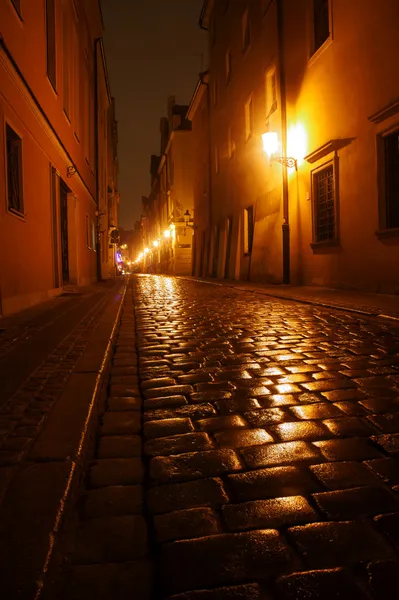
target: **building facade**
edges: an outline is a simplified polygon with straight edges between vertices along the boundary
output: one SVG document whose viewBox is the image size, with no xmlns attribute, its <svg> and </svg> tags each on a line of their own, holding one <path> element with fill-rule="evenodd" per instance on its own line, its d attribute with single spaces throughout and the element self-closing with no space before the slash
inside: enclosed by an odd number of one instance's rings
<svg viewBox="0 0 399 600">
<path fill-rule="evenodd" d="M 399 5 L 397 1 L 343 0 L 205 0 L 199 24 L 209 32 L 209 71 L 207 87 L 209 113 L 210 201 L 209 225 L 202 238 L 204 248 L 208 248 L 207 275 L 274 283 L 291 283 L 397 293 L 399 288 L 399 72 L 394 65 L 399 48 Z M 194 206 L 204 204 L 203 191 L 197 185 Z M 203 174 L 203 161 L 195 160 L 195 170 Z M 196 259 L 196 274 L 204 274 L 204 269 Z M 198 117 L 193 111 L 193 128 Z"/>
<path fill-rule="evenodd" d="M 168 100 L 167 117 L 163 117 L 160 122 L 161 144 L 161 155 L 151 157 L 151 191 L 148 197 L 143 198 L 142 230 L 143 234 L 143 269 L 148 272 L 158 272 L 179 275 L 188 275 L 192 274 L 193 254 L 193 233 L 194 199 L 193 189 L 194 155 L 192 144 L 191 122 L 187 118 L 188 105 L 177 105 L 175 99 L 172 95 Z"/>
<path fill-rule="evenodd" d="M 0 0 L 0 314 L 7 314 L 17 311 L 61 293 L 64 286 L 70 284 L 85 285 L 95 281 L 102 273 L 101 257 L 108 248 L 108 238 L 101 242 L 99 236 L 99 221 L 108 197 L 108 113 L 111 102 L 101 37 L 103 28 L 99 2 L 95 0 Z"/>
</svg>

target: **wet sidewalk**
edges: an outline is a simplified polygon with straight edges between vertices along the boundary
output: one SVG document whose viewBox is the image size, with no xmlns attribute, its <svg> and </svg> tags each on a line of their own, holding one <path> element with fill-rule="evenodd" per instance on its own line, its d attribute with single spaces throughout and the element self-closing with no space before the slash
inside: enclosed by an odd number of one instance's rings
<svg viewBox="0 0 399 600">
<path fill-rule="evenodd" d="M 276 298 L 291 300 L 323 307 L 346 310 L 372 317 L 388 318 L 399 321 L 399 295 L 380 294 L 336 289 L 314 286 L 269 285 L 265 284 L 221 279 L 197 278 L 187 278 L 187 279 L 209 284 L 226 286 L 245 291 L 257 293 Z"/>
</svg>

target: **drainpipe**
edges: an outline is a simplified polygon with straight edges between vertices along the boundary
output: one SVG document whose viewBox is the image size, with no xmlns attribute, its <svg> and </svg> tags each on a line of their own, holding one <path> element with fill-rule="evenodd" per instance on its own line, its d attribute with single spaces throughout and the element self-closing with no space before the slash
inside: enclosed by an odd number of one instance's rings
<svg viewBox="0 0 399 600">
<path fill-rule="evenodd" d="M 278 53 L 278 67 L 280 83 L 281 122 L 282 152 L 282 156 L 287 156 L 287 117 L 286 94 L 285 68 L 284 61 L 283 26 L 283 11 L 282 0 L 276 0 L 277 17 Z M 287 168 L 284 166 L 282 171 L 283 209 L 282 240 L 283 284 L 290 284 L 290 236 L 289 213 L 289 201 L 288 178 Z"/>
<path fill-rule="evenodd" d="M 99 204 L 100 200 L 99 164 L 99 145 L 98 122 L 99 91 L 98 88 L 98 44 L 102 41 L 101 37 L 95 39 L 94 50 L 94 91 L 95 89 L 94 98 L 95 134 L 95 164 L 96 180 L 95 185 L 96 189 L 96 193 L 95 197 L 96 201 L 98 215 L 97 219 L 96 234 L 96 260 L 97 280 L 101 281 L 102 278 L 101 273 L 101 256 L 100 233 L 100 208 Z M 108 234 L 108 227 L 107 229 L 107 236 Z"/>
<path fill-rule="evenodd" d="M 208 190 L 209 232 L 209 246 L 208 251 L 206 271 L 205 276 L 207 276 L 211 268 L 213 267 L 209 264 L 211 252 L 211 244 L 213 223 L 212 202 L 212 155 L 211 132 L 211 106 L 210 89 L 209 82 L 206 82 L 203 78 L 203 74 L 200 74 L 200 78 L 201 84 L 206 85 L 207 99 L 208 123 Z"/>
</svg>

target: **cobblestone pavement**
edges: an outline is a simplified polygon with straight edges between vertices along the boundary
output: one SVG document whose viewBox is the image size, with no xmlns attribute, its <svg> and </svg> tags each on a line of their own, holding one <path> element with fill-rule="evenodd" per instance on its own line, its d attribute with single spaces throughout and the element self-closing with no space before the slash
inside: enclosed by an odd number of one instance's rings
<svg viewBox="0 0 399 600">
<path fill-rule="evenodd" d="M 71 600 L 134 599 L 212 600 L 385 599 L 397 598 L 399 567 L 399 330 L 390 324 L 339 311 L 280 301 L 242 291 L 160 276 L 133 277 L 125 302 L 111 374 L 109 396 L 99 432 L 97 454 L 87 477 L 87 488 L 83 495 L 75 547 L 59 598 Z"/>
</svg>

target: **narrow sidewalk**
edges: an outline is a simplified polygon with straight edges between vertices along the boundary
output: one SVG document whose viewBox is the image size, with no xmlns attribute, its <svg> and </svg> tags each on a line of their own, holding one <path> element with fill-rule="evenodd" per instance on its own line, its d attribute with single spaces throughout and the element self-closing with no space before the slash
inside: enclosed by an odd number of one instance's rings
<svg viewBox="0 0 399 600">
<path fill-rule="evenodd" d="M 192 277 L 182 277 L 186 279 L 209 284 L 226 286 L 242 290 L 261 294 L 275 298 L 305 303 L 328 308 L 345 310 L 362 314 L 366 316 L 385 318 L 399 322 L 399 295 L 379 294 L 345 290 L 314 286 L 271 285 L 246 281 L 238 281 L 227 279 L 216 279 Z"/>
</svg>

